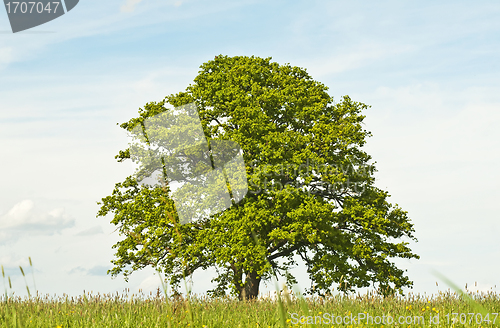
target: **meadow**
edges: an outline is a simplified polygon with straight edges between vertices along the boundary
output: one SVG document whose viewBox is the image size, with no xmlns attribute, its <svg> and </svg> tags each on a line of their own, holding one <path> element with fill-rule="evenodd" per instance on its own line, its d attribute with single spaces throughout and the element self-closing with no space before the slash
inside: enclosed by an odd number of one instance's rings
<svg viewBox="0 0 500 328">
<path fill-rule="evenodd" d="M 280 297 L 266 298 L 250 301 L 239 301 L 231 297 L 217 298 L 210 298 L 193 295 L 188 298 L 165 298 L 163 293 L 130 295 L 126 289 L 121 295 L 117 294 L 101 295 L 88 292 L 77 298 L 64 295 L 60 298 L 35 296 L 25 299 L 11 295 L 0 302 L 0 327 L 52 327 L 56 328 L 77 327 L 255 327 L 450 327 L 497 327 L 500 320 L 496 317 L 500 306 L 499 294 L 493 293 L 474 293 L 462 294 L 450 291 L 432 296 L 409 294 L 404 297 L 384 298 L 378 295 L 370 293 L 363 295 L 338 295 L 321 298 L 307 298 L 297 297 L 292 293 L 283 292 Z"/>
<path fill-rule="evenodd" d="M 0 297 L 0 327 L 52 327 L 56 328 L 77 327 L 192 327 L 212 328 L 223 327 L 381 327 L 499 327 L 500 295 L 495 292 L 462 291 L 444 276 L 440 277 L 456 291 L 441 292 L 436 295 L 425 295 L 409 293 L 405 296 L 384 297 L 374 292 L 363 294 L 341 294 L 322 297 L 305 297 L 298 291 L 290 291 L 283 285 L 283 289 L 254 300 L 243 301 L 230 297 L 210 298 L 189 293 L 185 296 L 168 297 L 166 286 L 148 295 L 142 293 L 129 295 L 130 290 L 126 289 L 122 294 L 95 294 L 87 292 L 77 298 L 66 295 L 59 297 L 42 296 L 38 294 L 34 278 L 35 295 L 31 295 L 23 268 L 19 267 L 25 280 L 28 297 L 21 298 L 12 291 L 11 277 L 7 277 L 10 293 L 7 290 L 4 268 L 1 266 L 6 293 Z"/>
</svg>

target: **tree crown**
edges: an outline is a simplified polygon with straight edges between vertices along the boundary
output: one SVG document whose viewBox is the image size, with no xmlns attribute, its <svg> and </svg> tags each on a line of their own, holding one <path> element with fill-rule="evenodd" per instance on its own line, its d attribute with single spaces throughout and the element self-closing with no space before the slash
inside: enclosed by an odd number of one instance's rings
<svg viewBox="0 0 500 328">
<path fill-rule="evenodd" d="M 362 148 L 370 134 L 362 125 L 364 117 L 361 112 L 369 107 L 345 96 L 336 104 L 328 94 L 326 86 L 313 80 L 304 69 L 271 62 L 271 58 L 245 57 L 229 57 L 220 55 L 202 65 L 198 75 L 185 91 L 167 96 L 163 101 L 147 103 L 137 117 L 120 126 L 129 131 L 156 115 L 170 110 L 167 106 L 177 107 L 192 103 L 196 105 L 205 136 L 210 144 L 220 140 L 232 140 L 242 148 L 249 191 L 242 200 L 223 211 L 188 224 L 180 225 L 168 186 L 141 186 L 134 175 L 116 185 L 112 195 L 104 198 L 98 216 L 114 213 L 112 222 L 126 238 L 115 245 L 117 258 L 111 274 L 131 274 L 125 268 L 131 265 L 133 271 L 151 265 L 164 273 L 172 284 L 178 284 L 182 276 L 201 268 L 215 267 L 219 274 L 213 281 L 218 285 L 211 293 L 218 295 L 225 293 L 227 285 L 240 297 L 257 296 L 259 282 L 279 273 L 287 276 L 289 283 L 297 282 L 288 271 L 297 264 L 297 255 L 304 261 L 313 284 L 309 292 L 323 294 L 336 282 L 343 291 L 376 283 L 383 293 L 401 292 L 403 287 L 411 287 L 412 283 L 389 259 L 394 257 L 419 258 L 408 247 L 408 242 L 395 243 L 395 239 L 405 237 L 415 240 L 413 226 L 404 210 L 387 202 L 389 194 L 374 186 L 374 165 L 370 163 L 371 158 Z M 129 148 L 115 157 L 120 161 L 131 157 Z"/>
</svg>

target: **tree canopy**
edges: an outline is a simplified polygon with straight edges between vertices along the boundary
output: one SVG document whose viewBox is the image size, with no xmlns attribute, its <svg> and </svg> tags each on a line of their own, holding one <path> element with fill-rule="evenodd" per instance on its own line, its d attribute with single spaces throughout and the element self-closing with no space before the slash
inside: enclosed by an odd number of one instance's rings
<svg viewBox="0 0 500 328">
<path fill-rule="evenodd" d="M 139 110 L 139 116 L 119 126 L 130 132 L 153 117 L 188 104 L 196 105 L 203 132 L 210 145 L 229 140 L 241 146 L 248 188 L 244 197 L 235 201 L 233 195 L 231 207 L 182 225 L 173 200 L 171 184 L 155 185 L 140 184 L 137 173 L 115 185 L 112 195 L 102 198 L 97 217 L 113 214 L 112 222 L 124 238 L 113 246 L 116 250 L 113 269 L 107 272 L 114 276 L 124 274 L 126 279 L 132 272 L 150 266 L 161 272 L 172 286 L 177 287 L 184 276 L 211 267 L 216 269 L 215 288 L 209 292 L 213 295 L 222 295 L 229 291 L 241 299 L 257 297 L 260 283 L 278 275 L 285 276 L 290 284 L 298 283 L 289 271 L 303 261 L 313 285 L 307 292 L 323 295 L 335 288 L 346 292 L 358 287 L 374 286 L 383 294 L 402 293 L 402 287 L 412 287 L 412 281 L 392 261 L 396 258 L 419 258 L 402 239 L 415 240 L 413 224 L 401 208 L 388 202 L 389 193 L 374 186 L 374 165 L 363 147 L 370 132 L 364 130 L 362 112 L 369 107 L 346 96 L 335 104 L 326 86 L 316 81 L 302 68 L 272 62 L 270 58 L 220 55 L 202 65 L 193 83 L 183 92 L 167 96 L 161 102 L 150 102 Z M 129 149 L 121 150 L 116 157 L 118 161 L 135 158 Z"/>
</svg>

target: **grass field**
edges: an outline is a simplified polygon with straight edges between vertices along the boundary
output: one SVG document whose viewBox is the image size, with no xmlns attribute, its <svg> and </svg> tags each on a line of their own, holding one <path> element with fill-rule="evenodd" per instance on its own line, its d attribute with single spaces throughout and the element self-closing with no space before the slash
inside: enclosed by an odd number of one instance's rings
<svg viewBox="0 0 500 328">
<path fill-rule="evenodd" d="M 375 295 L 342 296 L 338 295 L 322 299 L 298 298 L 291 295 L 282 295 L 282 308 L 278 300 L 264 299 L 254 301 L 242 302 L 229 298 L 212 299 L 196 297 L 192 297 L 189 302 L 185 299 L 167 300 L 160 293 L 153 295 L 127 295 L 126 291 L 121 295 L 95 295 L 88 293 L 78 298 L 64 296 L 60 298 L 36 297 L 22 299 L 11 296 L 7 300 L 3 297 L 0 306 L 0 327 L 176 327 L 360 327 L 381 326 L 390 327 L 497 327 L 500 320 L 496 316 L 500 308 L 500 296 L 492 293 L 469 293 L 475 303 L 456 293 L 447 292 L 430 297 L 412 294 L 402 297 L 384 299 Z M 478 304 L 482 307 L 479 311 Z M 455 324 L 452 323 L 455 316 Z"/>
<path fill-rule="evenodd" d="M 165 297 L 165 293 L 158 290 L 156 294 L 129 295 L 129 289 L 120 294 L 99 295 L 88 292 L 77 298 L 64 295 L 58 298 L 31 294 L 24 271 L 20 266 L 21 272 L 25 280 L 28 297 L 23 298 L 15 296 L 9 276 L 10 295 L 5 285 L 5 295 L 0 297 L 0 327 L 50 327 L 57 328 L 82 327 L 201 327 L 205 328 L 226 327 L 415 327 L 499 327 L 500 320 L 497 316 L 500 311 L 500 295 L 492 292 L 462 292 L 459 288 L 442 276 L 440 278 L 455 290 L 429 296 L 409 293 L 405 296 L 391 297 L 385 298 L 374 293 L 359 295 L 334 295 L 322 298 L 305 298 L 286 289 L 269 297 L 248 301 L 239 301 L 233 298 L 210 298 L 191 295 L 187 298 L 177 297 Z M 5 283 L 5 273 L 2 265 L 2 275 Z M 33 276 L 33 282 L 36 291 L 35 281 Z M 28 259 L 32 268 L 31 258 Z"/>
</svg>

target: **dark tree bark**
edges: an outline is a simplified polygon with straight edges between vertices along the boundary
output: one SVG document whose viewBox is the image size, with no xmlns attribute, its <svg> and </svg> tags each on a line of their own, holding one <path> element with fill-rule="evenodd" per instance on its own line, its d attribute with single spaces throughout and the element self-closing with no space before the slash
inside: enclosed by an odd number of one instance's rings
<svg viewBox="0 0 500 328">
<path fill-rule="evenodd" d="M 244 282 L 243 286 L 237 284 L 237 286 L 238 296 L 239 300 L 249 300 L 256 299 L 258 296 L 261 277 L 258 277 L 256 272 L 248 272 L 250 273 L 246 273 L 245 284 Z"/>
<path fill-rule="evenodd" d="M 256 272 L 251 272 L 246 276 L 245 283 L 245 294 L 246 300 L 253 299 L 257 298 L 258 296 L 261 277 L 258 277 Z"/>
</svg>

